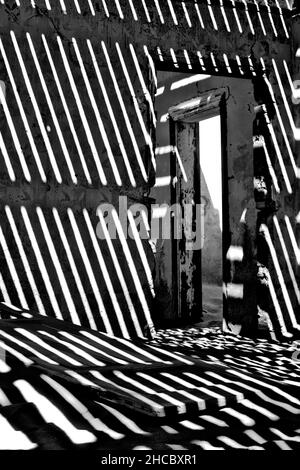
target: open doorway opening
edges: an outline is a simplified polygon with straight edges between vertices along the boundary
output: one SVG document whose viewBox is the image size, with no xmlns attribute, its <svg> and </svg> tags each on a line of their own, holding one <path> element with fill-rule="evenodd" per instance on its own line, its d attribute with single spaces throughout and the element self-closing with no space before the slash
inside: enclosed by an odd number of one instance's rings
<svg viewBox="0 0 300 470">
<path fill-rule="evenodd" d="M 199 148 L 200 188 L 201 202 L 204 206 L 203 235 L 203 245 L 201 251 L 201 276 L 202 298 L 202 312 L 203 316 L 202 321 L 203 326 L 212 322 L 222 323 L 223 301 L 223 247 L 222 243 L 223 223 L 223 184 L 222 161 L 221 122 L 220 113 L 215 116 L 199 121 Z"/>
<path fill-rule="evenodd" d="M 186 250 L 188 240 L 184 239 L 185 232 L 180 240 L 157 236 L 153 243 L 155 254 L 155 296 L 153 316 L 157 326 L 164 328 L 181 325 L 218 326 L 224 321 L 224 328 L 245 323 L 245 327 L 255 321 L 257 308 L 256 291 L 257 273 L 255 244 L 257 215 L 253 187 L 254 170 L 253 125 L 255 117 L 256 99 L 254 95 L 253 82 L 246 77 L 197 75 L 178 72 L 158 71 L 158 86 L 155 104 L 157 115 L 156 144 L 156 183 L 150 195 L 158 205 L 164 204 L 169 208 L 177 203 L 197 206 L 202 203 L 204 223 L 196 230 L 197 224 L 193 222 L 190 229 L 199 234 L 203 244 L 200 250 Z M 160 218 L 163 226 L 171 211 L 165 208 L 156 210 L 154 217 Z"/>
<path fill-rule="evenodd" d="M 224 144 L 222 156 L 222 134 L 224 127 L 221 117 L 221 100 L 226 91 L 223 80 L 205 75 L 189 75 L 180 73 L 158 72 L 159 85 L 156 104 L 158 117 L 156 154 L 157 158 L 157 173 L 156 184 L 152 194 L 158 205 L 167 205 L 172 208 L 181 204 L 183 219 L 187 206 L 193 206 L 191 228 L 194 236 L 192 245 L 187 239 L 184 227 L 180 239 L 176 239 L 173 219 L 173 236 L 170 241 L 163 237 L 154 240 L 156 260 L 156 297 L 160 318 L 154 318 L 160 326 L 184 324 L 216 325 L 221 327 L 223 316 L 223 245 L 224 198 L 226 181 L 224 159 Z M 158 209 L 153 217 L 168 217 L 171 212 Z M 214 86 L 218 80 L 219 87 Z"/>
<path fill-rule="evenodd" d="M 224 168 L 222 153 L 221 114 L 221 101 L 225 91 L 221 88 L 216 90 L 207 90 L 194 97 L 169 108 L 171 155 L 171 171 L 173 183 L 171 198 L 172 205 L 176 210 L 179 204 L 183 228 L 179 235 L 179 242 L 174 235 L 172 242 L 173 275 L 176 270 L 176 275 L 173 279 L 173 292 L 178 294 L 178 304 L 173 306 L 177 311 L 177 316 L 184 323 L 197 323 L 201 322 L 203 326 L 210 324 L 221 325 L 223 314 L 223 295 L 222 291 L 223 279 L 223 214 L 224 196 L 223 192 Z"/>
</svg>

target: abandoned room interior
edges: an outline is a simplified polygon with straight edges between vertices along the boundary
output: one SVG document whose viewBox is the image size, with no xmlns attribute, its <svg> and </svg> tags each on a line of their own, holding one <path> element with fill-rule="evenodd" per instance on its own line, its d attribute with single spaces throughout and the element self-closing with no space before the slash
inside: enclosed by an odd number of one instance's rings
<svg viewBox="0 0 300 470">
<path fill-rule="evenodd" d="M 290 0 L 0 0 L 0 450 L 56 449 L 197 451 L 215 449 L 247 449 L 290 450 L 299 448 L 300 438 L 300 190 L 300 4 Z"/>
</svg>

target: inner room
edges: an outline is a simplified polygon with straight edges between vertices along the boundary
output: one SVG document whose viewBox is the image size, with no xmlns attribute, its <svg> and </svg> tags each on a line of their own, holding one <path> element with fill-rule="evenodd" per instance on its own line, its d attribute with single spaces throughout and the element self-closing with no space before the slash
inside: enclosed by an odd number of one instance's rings
<svg viewBox="0 0 300 470">
<path fill-rule="evenodd" d="M 174 204 L 179 204 L 184 212 L 184 204 L 199 205 L 199 220 L 196 220 L 195 210 L 193 224 L 198 243 L 188 250 L 182 240 L 169 240 L 161 234 L 161 238 L 151 240 L 156 260 L 155 278 L 156 296 L 155 311 L 159 311 L 159 318 L 154 319 L 160 326 L 196 324 L 201 327 L 222 325 L 224 309 L 224 290 L 223 285 L 226 266 L 224 260 L 230 243 L 227 220 L 229 214 L 227 181 L 229 168 L 234 164 L 235 178 L 240 178 L 243 172 L 249 172 L 248 177 L 252 178 L 253 169 L 232 162 L 236 157 L 252 151 L 252 134 L 251 121 L 248 117 L 253 107 L 253 86 L 251 81 L 238 78 L 218 77 L 202 74 L 191 74 L 180 72 L 158 71 L 158 84 L 155 102 L 157 117 L 156 144 L 156 183 L 151 193 L 156 205 L 174 208 Z M 163 220 L 172 217 L 172 211 L 163 210 L 156 208 L 151 215 Z M 244 122 L 243 130 L 236 124 Z M 230 158 L 235 149 L 235 157 Z"/>
</svg>

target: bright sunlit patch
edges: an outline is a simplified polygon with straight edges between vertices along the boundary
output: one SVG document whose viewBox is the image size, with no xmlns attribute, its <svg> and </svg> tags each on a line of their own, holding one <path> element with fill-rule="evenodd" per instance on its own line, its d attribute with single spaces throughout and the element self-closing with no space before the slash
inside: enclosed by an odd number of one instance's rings
<svg viewBox="0 0 300 470">
<path fill-rule="evenodd" d="M 247 59 L 249 63 L 250 70 L 253 76 L 256 76 L 256 74 L 252 59 L 249 55 L 247 58 Z"/>
<path fill-rule="evenodd" d="M 146 44 L 143 46 L 144 52 L 148 60 L 150 69 L 151 71 L 152 79 L 153 77 L 155 87 L 157 88 L 158 84 L 157 75 L 157 71 L 156 66 L 154 62 L 152 54 L 151 55 Z"/>
<path fill-rule="evenodd" d="M 178 22 L 176 14 L 174 10 L 172 0 L 167 0 L 168 5 L 173 21 L 175 25 L 178 25 Z"/>
<path fill-rule="evenodd" d="M 62 87 L 55 67 L 46 38 L 42 33 L 42 39 L 50 65 L 52 73 L 54 77 L 55 81 L 64 109 L 65 114 L 67 118 L 70 129 L 78 152 L 84 173 L 89 184 L 92 184 L 91 178 L 81 146 L 75 128 L 65 97 L 62 88 Z"/>
<path fill-rule="evenodd" d="M 285 34 L 288 39 L 289 37 L 289 35 L 286 23 L 285 22 L 282 10 L 282 8 L 281 8 L 279 3 L 278 0 L 275 0 L 275 2 L 280 14 L 280 17 Z M 289 7 L 288 7 L 289 9 L 291 8 Z"/>
<path fill-rule="evenodd" d="M 273 183 L 275 189 L 277 193 L 280 193 L 280 189 L 275 171 L 269 154 L 268 149 L 266 145 L 265 140 L 263 136 L 255 136 L 254 139 L 254 148 L 261 145 L 263 147 L 268 167 Z"/>
<path fill-rule="evenodd" d="M 24 126 L 29 141 L 42 181 L 45 182 L 47 181 L 45 173 L 43 168 L 41 162 L 31 131 L 27 118 L 18 90 L 7 56 L 5 50 L 5 49 L 2 41 L 0 37 L 0 49 L 5 65 L 8 75 L 16 100 Z M 8 171 L 12 181 L 14 181 L 13 176 L 11 172 L 12 168 L 8 169 Z M 6 165 L 9 165 L 6 160 Z M 1 138 L 2 140 L 2 134 Z"/>
<path fill-rule="evenodd" d="M 197 55 L 199 60 L 200 65 L 203 71 L 206 71 L 206 69 L 203 59 L 203 57 L 200 51 L 197 51 Z"/>
<path fill-rule="evenodd" d="M 164 24 L 165 22 L 162 12 L 159 2 L 159 0 L 154 0 L 154 1 L 157 11 L 158 12 L 161 23 Z"/>
<path fill-rule="evenodd" d="M 87 361 L 97 367 L 101 367 L 105 366 L 105 363 L 94 358 L 94 355 L 89 354 L 83 349 L 71 342 L 58 338 L 57 334 L 53 335 L 45 331 L 38 331 L 40 333 L 58 344 L 59 347 L 64 349 L 66 348 L 70 350 L 72 355 L 75 353 L 78 358 L 84 359 L 84 364 Z M 69 358 L 68 362 L 71 363 L 73 362 L 75 366 L 83 366 L 82 362 Z M 63 336 L 63 331 L 59 333 Z"/>
<path fill-rule="evenodd" d="M 265 105 L 262 105 L 266 122 L 275 150 L 276 154 L 280 167 L 286 186 L 288 192 L 291 194 L 293 193 L 292 187 L 290 182 L 284 162 L 282 154 L 279 146 L 273 126 L 269 117 L 267 113 L 267 109 Z"/>
<path fill-rule="evenodd" d="M 219 0 L 220 4 L 220 7 L 221 11 L 224 21 L 226 28 L 228 32 L 232 32 L 231 31 L 228 20 L 224 6 L 223 0 Z"/>
<path fill-rule="evenodd" d="M 294 121 L 287 99 L 283 86 L 277 66 L 273 58 L 272 61 L 278 83 L 283 100 L 288 118 L 289 118 L 290 125 L 293 131 L 294 136 L 295 140 L 300 140 L 300 128 L 296 128 Z M 295 173 L 296 177 L 298 176 L 298 170 L 292 150 L 289 141 L 282 121 L 280 119 L 281 128 L 287 148 L 290 159 Z"/>
<path fill-rule="evenodd" d="M 28 304 L 23 291 L 22 287 L 14 262 L 7 244 L 6 239 L 2 230 L 2 228 L 0 225 L 0 242 L 10 274 L 17 292 L 18 297 L 21 305 L 23 306 L 21 307 L 28 309 Z"/>
<path fill-rule="evenodd" d="M 142 157 L 140 151 L 128 114 L 124 101 L 114 70 L 107 48 L 104 42 L 102 40 L 101 43 L 104 54 L 108 67 L 112 80 L 119 104 L 121 108 L 122 112 L 126 125 L 127 130 L 130 136 L 134 150 L 142 172 L 145 181 L 147 181 L 147 175 L 144 166 Z M 118 48 L 118 44 L 116 44 L 117 50 Z"/>
<path fill-rule="evenodd" d="M 63 294 L 71 316 L 72 322 L 77 325 L 81 325 L 78 315 L 73 299 L 66 280 L 60 261 L 58 256 L 50 233 L 42 209 L 38 206 L 36 210 L 41 226 L 48 248 L 52 261 L 55 267 L 56 271 Z"/>
<path fill-rule="evenodd" d="M 123 373 L 123 372 L 115 370 L 113 373 L 116 377 L 123 381 L 128 383 L 144 392 L 145 393 L 152 395 L 156 394 L 155 390 L 154 390 L 148 386 L 146 386 Z"/>
<path fill-rule="evenodd" d="M 23 396 L 27 402 L 34 403 L 44 420 L 48 423 L 53 423 L 63 430 L 73 443 L 78 444 L 90 443 L 96 441 L 96 436 L 89 431 L 77 429 L 52 402 L 33 388 L 31 384 L 24 380 L 18 380 L 14 382 L 15 386 Z"/>
<path fill-rule="evenodd" d="M 152 409 L 157 415 L 161 417 L 165 416 L 165 408 L 154 400 L 153 398 L 153 400 L 145 396 L 138 392 L 124 387 L 119 385 L 103 376 L 102 374 L 97 371 L 92 371 L 91 373 L 92 375 L 100 380 L 104 381 L 113 385 L 119 389 L 119 390 L 123 391 L 132 397 L 139 402 L 141 402 Z M 163 398 L 165 397 L 160 397 Z M 177 399 L 176 402 L 177 404 Z"/>
<path fill-rule="evenodd" d="M 46 99 L 51 115 L 61 146 L 71 177 L 73 183 L 77 185 L 77 180 L 69 152 L 66 145 L 63 133 L 61 130 L 57 116 L 53 105 L 43 73 L 30 35 L 28 32 L 26 35 L 34 62 L 39 76 Z M 49 128 L 48 125 L 46 128 L 47 132 Z"/>
<path fill-rule="evenodd" d="M 260 231 L 264 236 L 268 245 L 272 259 L 277 275 L 285 302 L 287 310 L 288 310 L 290 319 L 294 328 L 300 330 L 300 326 L 297 322 L 292 304 L 290 298 L 286 285 L 280 265 L 278 257 L 268 228 L 265 224 L 261 224 Z M 273 218 L 276 226 L 276 220 L 275 215 Z"/>
<path fill-rule="evenodd" d="M 95 324 L 92 312 L 88 301 L 86 295 L 74 258 L 68 241 L 58 212 L 56 208 L 53 208 L 52 211 L 62 242 L 67 255 L 68 260 L 79 292 L 81 297 L 82 302 L 91 328 L 95 328 Z"/>
<path fill-rule="evenodd" d="M 155 114 L 154 104 L 150 93 L 146 85 L 144 76 L 143 75 L 139 62 L 135 49 L 133 45 L 134 44 L 129 44 L 129 48 L 134 62 L 138 77 L 145 97 L 149 105 L 152 116 L 152 121 L 155 125 L 156 121 L 156 112 Z"/>
<path fill-rule="evenodd" d="M 236 22 L 238 26 L 239 31 L 242 35 L 243 31 L 239 18 L 237 11 L 235 2 L 234 0 L 230 0 L 231 2 L 234 15 Z"/>
<path fill-rule="evenodd" d="M 275 26 L 271 10 L 269 4 L 267 0 L 264 0 L 264 3 L 267 9 L 269 18 L 270 20 L 275 37 L 279 36 L 278 35 L 277 30 Z"/>
<path fill-rule="evenodd" d="M 88 211 L 84 209 L 83 213 L 89 232 L 97 258 L 101 272 L 103 276 L 115 311 L 119 324 L 122 334 L 124 338 L 129 338 L 129 334 L 125 323 L 123 314 L 120 307 L 115 291 L 114 287 L 109 274 L 106 263 L 104 258 L 99 244 L 95 234 L 95 231 L 92 225 Z"/>
<path fill-rule="evenodd" d="M 223 231 L 223 208 L 222 185 L 222 158 L 221 151 L 222 147 L 221 140 L 221 128 L 220 115 L 204 120 L 199 121 L 199 143 L 200 165 L 201 170 L 208 189 L 213 206 L 218 211 L 220 231 Z"/>
<path fill-rule="evenodd" d="M 211 2 L 211 0 L 206 0 L 207 2 L 207 4 L 209 12 L 213 26 L 215 30 L 218 30 L 217 22 L 216 21 L 213 10 Z"/>
<path fill-rule="evenodd" d="M 151 24 L 151 20 L 148 8 L 146 2 L 146 0 L 141 0 L 142 2 L 143 7 L 145 12 L 146 18 L 149 24 L 150 22 Z"/>
<path fill-rule="evenodd" d="M 240 57 L 238 55 L 234 56 L 236 57 L 236 59 L 239 69 L 240 74 L 243 75 L 244 75 L 244 71 L 243 71 Z"/>
<path fill-rule="evenodd" d="M 192 24 L 190 16 L 187 9 L 186 4 L 185 2 L 181 2 L 181 3 L 184 13 L 187 23 L 190 28 L 192 28 Z"/>
<path fill-rule="evenodd" d="M 34 343 L 40 348 L 44 349 L 48 355 L 50 353 L 49 352 L 62 359 L 68 363 L 74 366 L 78 366 L 82 365 L 81 363 L 68 356 L 64 353 L 59 350 L 51 346 L 43 340 L 36 334 L 33 334 L 33 333 L 22 328 L 15 328 L 15 331 L 21 335 L 28 339 L 33 343 Z"/>
<path fill-rule="evenodd" d="M 228 284 L 224 284 L 224 292 L 225 296 L 229 298 L 242 299 L 244 298 L 244 286 L 243 284 L 227 283 Z"/>
<path fill-rule="evenodd" d="M 293 81 L 286 61 L 284 59 L 283 62 L 285 70 L 290 86 L 292 94 L 291 99 L 292 103 L 296 105 L 300 103 L 300 80 L 297 80 Z"/>
<path fill-rule="evenodd" d="M 112 353 L 111 355 L 115 361 L 114 355 L 113 353 L 115 353 L 116 357 L 122 356 L 125 360 L 126 358 L 126 362 L 130 362 L 142 364 L 146 364 L 144 363 L 146 362 L 140 359 L 135 355 L 132 355 L 128 353 L 121 347 L 119 348 L 113 345 L 109 342 L 102 339 L 98 336 L 96 336 L 92 334 L 87 331 L 81 331 L 80 333 L 87 338 L 97 344 L 101 347 L 101 351 L 103 349 L 107 349 L 113 352 Z M 126 339 L 125 341 L 125 345 L 127 345 Z M 121 339 L 119 338 L 118 337 L 117 341 Z"/>
<path fill-rule="evenodd" d="M 170 118 L 169 113 L 167 113 L 163 114 L 160 118 L 160 123 L 164 123 L 168 122 L 169 118 Z"/>
<path fill-rule="evenodd" d="M 10 32 L 14 47 L 22 72 L 25 83 L 32 103 L 41 132 L 51 163 L 56 179 L 58 183 L 62 183 L 62 179 L 61 176 L 52 147 L 49 140 L 48 134 L 46 130 L 38 104 L 27 72 L 19 46 L 15 35 L 13 31 Z"/>
<path fill-rule="evenodd" d="M 278 219 L 275 215 L 273 218 L 275 228 L 276 228 L 277 232 L 281 245 L 284 255 L 289 273 L 295 293 L 296 296 L 298 301 L 298 304 L 300 304 L 300 291 L 295 275 L 290 258 L 285 242 L 280 226 Z M 297 246 L 298 250 L 298 264 L 300 264 L 300 250 Z M 289 227 L 289 219 L 287 218 L 288 219 L 287 226 Z M 295 238 L 293 236 L 294 240 L 295 242 Z M 294 248 L 294 245 L 292 241 L 293 246 Z M 289 228 L 288 229 L 289 232 Z"/>
<path fill-rule="evenodd" d="M 171 91 L 187 86 L 191 84 L 196 83 L 200 81 L 205 80 L 211 77 L 210 75 L 200 74 L 196 74 L 198 75 L 192 75 L 191 77 L 187 77 L 176 81 L 171 84 L 170 89 Z"/>
<path fill-rule="evenodd" d="M 148 131 L 142 115 L 141 111 L 133 85 L 127 68 L 126 63 L 119 44 L 116 42 L 116 47 L 119 57 L 122 68 L 133 102 L 137 117 L 143 133 L 145 141 L 149 148 L 151 153 L 151 158 L 154 169 L 156 165 L 153 155 L 153 143 Z M 129 132 L 131 136 L 134 146 L 136 155 L 144 180 L 147 182 L 148 178 L 143 160 L 140 153 L 136 147 L 136 140 L 133 134 L 131 126 L 128 126 Z M 126 122 L 127 122 L 126 112 L 124 115 Z"/>
<path fill-rule="evenodd" d="M 149 435 L 150 433 L 143 430 L 131 419 L 123 413 L 117 410 L 106 404 L 97 402 L 99 405 L 105 409 L 112 415 L 130 431 L 136 434 L 143 435 Z"/>
<path fill-rule="evenodd" d="M 12 356 L 16 357 L 19 361 L 24 362 L 22 363 L 26 366 L 29 366 L 33 364 L 33 361 L 17 350 L 12 347 L 11 347 L 5 343 L 0 343 L 2 348 L 7 352 L 9 352 Z"/>
<path fill-rule="evenodd" d="M 287 228 L 290 238 L 293 248 L 296 258 L 298 265 L 300 265 L 300 249 L 297 243 L 297 242 L 291 223 L 289 218 L 286 214 L 285 216 L 285 220 Z"/>
<path fill-rule="evenodd" d="M 138 372 L 137 375 L 142 378 L 170 392 L 175 392 L 176 390 L 177 389 L 167 384 L 156 378 L 149 375 L 145 374 L 141 372 Z"/>
<path fill-rule="evenodd" d="M 70 208 L 67 211 L 71 224 L 77 244 L 84 266 L 86 271 L 98 305 L 100 315 L 103 321 L 104 326 L 106 330 L 109 334 L 114 334 L 107 314 L 95 276 L 94 272 L 91 265 L 89 256 L 88 255 L 83 241 L 73 212 Z M 91 317 L 90 320 L 92 323 L 92 329 L 98 329 L 95 322 Z"/>
<path fill-rule="evenodd" d="M 97 348 L 82 340 L 78 338 L 74 335 L 68 333 L 64 331 L 59 331 L 60 335 L 64 337 L 71 342 L 70 344 L 74 343 L 78 344 L 85 349 L 91 350 L 92 351 L 98 355 L 103 356 L 109 359 L 109 361 L 113 360 L 113 362 L 124 365 L 128 364 L 128 362 L 122 360 L 116 357 L 115 357 L 111 354 L 106 353 L 103 348 Z M 98 362 L 97 366 L 98 365 L 103 367 L 103 362 Z"/>
<path fill-rule="evenodd" d="M 78 2 L 78 0 L 74 0 L 75 6 L 78 14 L 81 14 L 81 11 L 80 6 Z"/>
<path fill-rule="evenodd" d="M 150 313 L 149 307 L 144 294 L 144 290 L 137 272 L 133 259 L 126 240 L 121 223 L 120 222 L 118 215 L 115 209 L 113 209 L 112 212 L 113 219 L 115 223 L 117 230 L 127 262 L 136 288 L 136 290 L 140 300 L 148 326 L 151 328 L 153 327 L 152 319 Z"/>
<path fill-rule="evenodd" d="M 119 15 L 121 19 L 124 19 L 124 15 L 122 10 L 121 5 L 119 0 L 115 0 L 115 2 L 117 9 Z"/>
<path fill-rule="evenodd" d="M 237 246 L 231 245 L 228 250 L 226 257 L 227 259 L 231 261 L 235 261 L 242 262 L 244 255 L 243 247 L 241 246 Z"/>
<path fill-rule="evenodd" d="M 261 15 L 258 3 L 254 0 L 254 3 L 256 7 L 257 13 L 261 27 L 262 31 L 265 37 L 267 35 L 263 20 Z"/>
<path fill-rule="evenodd" d="M 227 55 L 224 52 L 223 57 L 224 61 L 228 72 L 229 73 L 231 74 L 232 72 L 229 62 Z"/>
<path fill-rule="evenodd" d="M 95 16 L 95 10 L 93 4 L 91 0 L 88 0 L 88 2 L 92 15 Z"/>
<path fill-rule="evenodd" d="M 101 181 L 103 185 L 107 185 L 107 180 L 105 175 L 103 169 L 100 159 L 89 125 L 79 94 L 68 60 L 65 51 L 61 38 L 57 35 L 57 40 L 59 47 L 60 52 L 64 65 L 69 81 L 76 103 L 86 134 L 98 172 Z"/>
<path fill-rule="evenodd" d="M 204 450 L 225 450 L 224 447 L 220 447 L 214 446 L 207 441 L 201 440 L 193 440 L 192 439 L 191 444 L 201 447 Z"/>
<path fill-rule="evenodd" d="M 165 187 L 170 185 L 171 183 L 171 176 L 167 176 L 163 177 L 158 177 L 156 178 L 155 187 Z"/>
<path fill-rule="evenodd" d="M 247 399 L 241 402 L 242 405 L 252 410 L 254 410 L 258 413 L 266 417 L 272 421 L 277 421 L 279 420 L 279 416 L 273 413 L 266 408 L 258 405 L 255 403 Z"/>
<path fill-rule="evenodd" d="M 37 261 L 37 263 L 47 290 L 53 309 L 57 318 L 63 319 L 63 317 L 54 292 L 45 264 L 44 260 L 41 253 L 40 248 L 38 243 L 30 221 L 26 208 L 23 205 L 21 208 L 21 212 L 30 241 Z"/>
<path fill-rule="evenodd" d="M 58 362 L 56 362 L 45 355 L 40 353 L 40 352 L 27 344 L 27 343 L 20 340 L 15 337 L 16 335 L 13 336 L 4 332 L 5 331 L 0 331 L 0 335 L 4 338 L 17 345 L 23 350 L 23 352 L 27 351 L 34 355 L 33 356 L 38 358 L 47 364 L 56 365 L 58 365 Z"/>
<path fill-rule="evenodd" d="M 122 186 L 122 182 L 110 144 L 100 113 L 99 108 L 96 102 L 95 98 L 84 64 L 76 39 L 72 37 L 72 42 L 76 55 L 81 71 L 85 84 L 89 97 L 96 119 L 98 126 L 99 131 L 105 146 L 106 150 L 113 172 L 116 182 L 118 186 Z M 102 172 L 103 172 L 102 166 L 99 160 L 98 165 Z"/>
<path fill-rule="evenodd" d="M 219 70 L 217 66 L 215 58 L 213 53 L 211 52 L 210 51 L 210 56 L 212 64 L 215 70 L 215 72 L 218 72 Z"/>
<path fill-rule="evenodd" d="M 161 48 L 160 48 L 158 45 L 156 49 L 157 51 L 158 57 L 161 62 L 165 61 L 164 60 Z"/>
<path fill-rule="evenodd" d="M 162 362 L 166 364 L 171 364 L 171 362 L 162 360 L 160 357 L 154 355 L 149 352 L 144 348 L 142 348 L 138 347 L 136 343 L 127 341 L 124 338 L 116 337 L 113 340 L 128 348 L 134 351 L 135 355 L 137 354 L 141 355 L 149 361 L 154 362 Z M 134 362 L 137 362 L 135 358 Z M 142 361 L 143 363 L 146 361 Z"/>
<path fill-rule="evenodd" d="M 153 278 L 149 264 L 149 262 L 146 255 L 145 250 L 141 241 L 137 226 L 136 226 L 134 218 L 132 213 L 129 209 L 128 213 L 128 217 L 130 225 L 139 253 L 145 272 L 147 279 L 149 287 L 153 297 L 155 296 L 155 294 Z"/>
<path fill-rule="evenodd" d="M 11 368 L 0 358 L 0 374 L 5 373 L 6 373 L 10 372 Z M 0 343 L 1 349 L 2 347 L 2 343 Z"/>
<path fill-rule="evenodd" d="M 200 24 L 203 29 L 205 29 L 205 28 L 202 16 L 200 10 L 197 0 L 195 0 L 195 7 L 196 11 Z"/>
<path fill-rule="evenodd" d="M 240 421 L 243 426 L 251 427 L 255 425 L 255 420 L 254 420 L 248 416 L 235 410 L 232 408 L 223 408 L 221 411 L 235 418 Z"/>
<path fill-rule="evenodd" d="M 21 240 L 12 212 L 9 206 L 5 206 L 5 210 L 16 244 L 18 248 L 21 260 L 22 260 L 27 277 L 40 314 L 43 315 L 47 315 L 44 307 L 33 275 L 31 270 L 30 265 Z"/>
<path fill-rule="evenodd" d="M 16 177 L 13 169 L 11 163 L 11 161 L 8 154 L 3 138 L 1 131 L 0 133 L 0 149 L 6 165 L 8 173 L 9 176 L 11 181 L 16 181 Z"/>
<path fill-rule="evenodd" d="M 193 68 L 189 57 L 188 53 L 186 49 L 184 49 L 184 56 L 189 69 L 191 70 Z"/>
<path fill-rule="evenodd" d="M 61 9 L 63 13 L 63 14 L 67 14 L 67 12 L 64 0 L 58 0 L 60 1 Z"/>
<path fill-rule="evenodd" d="M 106 225 L 104 216 L 101 210 L 97 210 L 97 214 L 100 220 L 100 223 L 107 243 L 114 267 L 115 267 L 117 275 L 123 291 L 124 295 L 130 314 L 132 320 L 138 336 L 143 336 L 143 335 L 134 306 L 132 302 L 124 276 L 117 256 L 109 233 Z"/>
<path fill-rule="evenodd" d="M 6 286 L 2 275 L 0 271 L 0 287 L 1 293 L 3 297 L 5 303 L 9 305 L 10 303 L 11 305 L 11 301 L 9 296 L 8 291 Z"/>
<path fill-rule="evenodd" d="M 12 425 L 9 422 L 4 416 L 0 415 L 0 431 L 1 435 L 0 446 L 0 450 L 6 450 L 4 451 L 13 450 L 19 451 L 22 450 L 31 450 L 36 448 L 38 444 L 31 442 L 29 438 L 21 431 L 14 429 Z"/>
<path fill-rule="evenodd" d="M 165 88 L 166 87 L 162 86 L 158 88 L 155 95 L 157 97 L 163 94 L 165 90 Z"/>
<path fill-rule="evenodd" d="M 186 182 L 188 181 L 187 175 L 185 171 L 181 157 L 178 150 L 177 146 L 174 146 L 172 150 L 176 157 L 181 171 L 182 173 L 183 180 Z"/>
<path fill-rule="evenodd" d="M 132 12 L 133 17 L 135 21 L 138 21 L 138 18 L 137 13 L 135 7 L 133 3 L 133 0 L 129 0 L 129 4 Z"/>
<path fill-rule="evenodd" d="M 155 151 L 155 155 L 157 156 L 164 155 L 168 154 L 173 151 L 173 146 L 167 145 L 169 146 L 161 146 L 156 148 Z"/>
<path fill-rule="evenodd" d="M 125 436 L 123 434 L 116 432 L 103 423 L 100 419 L 93 416 L 85 405 L 74 396 L 71 392 L 56 381 L 50 377 L 43 374 L 42 373 L 41 378 L 47 383 L 69 403 L 79 412 L 82 416 L 93 428 L 99 432 L 102 432 L 109 435 L 113 439 L 121 439 Z"/>
<path fill-rule="evenodd" d="M 170 48 L 170 53 L 173 63 L 173 64 L 175 68 L 179 68 L 179 66 L 175 52 L 173 48 Z"/>
<path fill-rule="evenodd" d="M 218 436 L 217 439 L 219 440 L 228 446 L 228 447 L 236 449 L 246 449 L 246 447 L 242 445 L 235 440 L 232 439 L 232 438 L 225 436 Z"/>
<path fill-rule="evenodd" d="M 107 17 L 110 17 L 110 14 L 108 10 L 106 0 L 102 0 L 102 4 L 104 9 L 104 11 Z"/>
<path fill-rule="evenodd" d="M 220 419 L 215 417 L 216 416 L 205 415 L 201 415 L 201 419 L 202 419 L 216 426 L 221 427 L 228 427 L 228 424 L 224 421 Z"/>
<path fill-rule="evenodd" d="M 26 179 L 29 183 L 31 181 L 31 177 L 24 154 L 22 148 L 21 144 L 19 140 L 9 108 L 6 101 L 5 89 L 2 85 L 0 88 L 0 104 L 2 105 L 4 112 L 14 144 L 16 150 L 18 155 L 23 172 Z M 6 158 L 4 159 L 8 162 L 7 165 L 11 173 L 12 168 L 8 154 L 5 147 L 5 152 Z M 3 142 L 3 137 L 2 140 Z"/>
</svg>

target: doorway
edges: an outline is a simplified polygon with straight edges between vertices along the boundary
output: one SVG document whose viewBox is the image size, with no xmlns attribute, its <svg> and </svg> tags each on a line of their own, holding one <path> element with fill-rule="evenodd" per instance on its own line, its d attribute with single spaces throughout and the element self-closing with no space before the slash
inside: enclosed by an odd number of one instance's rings
<svg viewBox="0 0 300 470">
<path fill-rule="evenodd" d="M 177 311 L 177 316 L 184 323 L 201 323 L 202 327 L 222 324 L 223 312 L 223 241 L 224 171 L 225 167 L 222 156 L 222 146 L 221 103 L 224 90 L 211 90 L 169 108 L 171 146 L 173 150 L 171 156 L 171 172 L 174 183 L 171 197 L 172 207 L 179 203 L 182 208 L 183 229 L 179 241 L 173 236 L 172 244 L 173 272 L 173 292 L 177 294 L 174 307 Z"/>
</svg>

